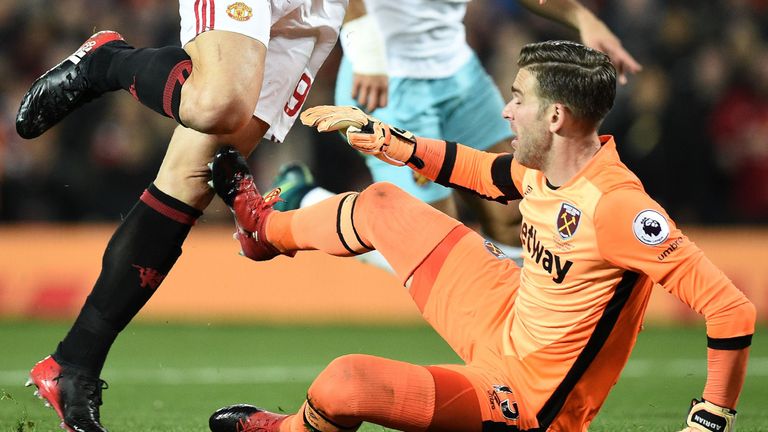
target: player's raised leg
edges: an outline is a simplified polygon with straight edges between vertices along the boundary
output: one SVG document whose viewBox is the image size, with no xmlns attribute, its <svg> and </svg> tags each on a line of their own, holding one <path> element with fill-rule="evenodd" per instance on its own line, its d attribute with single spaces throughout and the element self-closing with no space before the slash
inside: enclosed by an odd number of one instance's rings
<svg viewBox="0 0 768 432">
<path fill-rule="evenodd" d="M 113 31 L 102 31 L 94 34 L 88 39 L 72 54 L 38 78 L 24 96 L 16 117 L 16 130 L 21 137 L 29 139 L 37 137 L 57 123 L 73 110 L 99 96 L 110 89 L 95 85 L 92 72 L 100 68 L 91 65 L 96 53 L 125 49 L 129 47 L 120 34 Z"/>
<path fill-rule="evenodd" d="M 114 233 L 104 254 L 101 273 L 74 324 L 53 355 L 37 364 L 30 373 L 30 383 L 37 386 L 39 394 L 51 404 L 70 429 L 78 431 L 103 431 L 100 421 L 101 389 L 100 373 L 112 342 L 155 292 L 181 254 L 181 247 L 191 227 L 214 196 L 207 186 L 208 171 L 206 165 L 223 141 L 237 145 L 247 155 L 268 129 L 266 123 L 252 116 L 260 94 L 265 65 L 266 47 L 264 41 L 268 40 L 270 23 L 268 5 L 250 24 L 262 22 L 241 33 L 213 30 L 213 25 L 195 27 L 194 1 L 183 0 L 181 4 L 183 48 L 174 47 L 134 49 L 115 32 L 99 32 L 91 38 L 76 52 L 35 82 L 23 100 L 17 118 L 17 128 L 22 136 L 31 138 L 42 133 L 79 106 L 107 91 L 125 89 L 141 102 L 158 112 L 203 131 L 222 134 L 212 136 L 179 126 L 175 132 L 158 175 Z"/>
<path fill-rule="evenodd" d="M 293 211 L 281 212 L 273 210 L 276 194 L 272 192 L 263 198 L 255 186 L 243 158 L 232 149 L 225 148 L 218 152 L 212 166 L 213 185 L 216 191 L 231 208 L 238 225 L 237 236 L 245 255 L 255 260 L 270 259 L 280 253 L 291 254 L 299 250 L 320 250 L 336 256 L 353 256 L 377 249 L 389 260 L 396 273 L 405 281 L 428 253 L 460 223 L 408 194 L 390 183 L 375 183 L 359 193 L 340 194 L 308 207 Z M 402 248 L 402 243 L 407 240 L 409 248 Z M 418 221 L 430 221 L 426 225 Z"/>
<path fill-rule="evenodd" d="M 240 149 L 247 153 L 264 134 L 267 128 L 263 122 L 253 119 L 237 133 L 226 136 L 210 136 L 185 128 L 177 128 L 157 179 L 144 193 L 112 237 L 104 255 L 101 274 L 72 328 L 51 358 L 36 366 L 30 373 L 31 382 L 44 391 L 40 392 L 73 430 L 94 431 L 104 430 L 100 423 L 101 388 L 99 376 L 108 352 L 117 335 L 146 303 L 168 273 L 181 253 L 181 246 L 195 220 L 211 200 L 212 195 L 206 184 L 208 174 L 206 164 L 218 146 L 219 140 L 248 143 Z M 61 371 L 54 378 L 43 372 L 52 364 Z M 241 79 L 251 81 L 260 79 L 261 75 L 252 71 Z M 231 55 L 229 67 L 239 70 L 235 63 L 241 56 Z M 261 48 L 255 44 L 256 57 L 260 57 Z M 220 67 L 227 69 L 228 61 L 220 61 Z M 252 86 L 260 89 L 260 80 Z M 247 117 L 252 118 L 251 110 Z"/>
<path fill-rule="evenodd" d="M 154 293 L 181 253 L 181 246 L 195 220 L 214 196 L 207 184 L 210 174 L 207 164 L 221 145 L 230 144 L 247 155 L 269 130 L 272 139 L 281 141 L 295 120 L 314 77 L 338 37 L 334 31 L 315 32 L 319 28 L 331 30 L 340 26 L 346 1 L 329 0 L 323 10 L 327 14 L 316 16 L 310 11 L 317 4 L 308 2 L 291 5 L 302 9 L 271 9 L 269 2 L 262 2 L 254 9 L 242 2 L 236 5 L 249 20 L 214 20 L 214 16 L 228 16 L 226 3 L 203 2 L 201 10 L 196 8 L 201 2 L 181 0 L 182 27 L 181 38 L 184 48 L 134 49 L 124 45 L 111 47 L 107 41 L 97 49 L 91 48 L 90 66 L 72 70 L 81 75 L 87 90 L 110 91 L 112 85 L 129 90 L 137 99 L 156 110 L 203 132 L 184 127 L 176 129 L 157 177 L 115 232 L 104 255 L 101 274 L 74 325 L 51 358 L 38 364 L 29 377 L 73 431 L 103 431 L 100 421 L 101 389 L 100 372 L 112 342 Z M 39 92 L 35 100 L 56 97 L 56 92 Z M 270 39 L 271 31 L 282 22 L 282 27 L 275 38 Z M 262 93 L 262 80 L 266 74 L 269 83 Z M 48 121 L 37 133 L 54 124 Z M 269 56 L 265 53 L 268 40 L 270 44 Z M 79 105 L 69 104 L 70 111 Z"/>
<path fill-rule="evenodd" d="M 211 134 L 231 134 L 242 128 L 251 118 L 258 100 L 263 76 L 266 48 L 265 41 L 269 40 L 269 5 L 265 3 L 254 20 L 267 20 L 262 27 L 251 25 L 243 33 L 217 30 L 197 24 L 196 33 L 191 30 L 184 31 L 184 26 L 195 28 L 195 6 L 193 1 L 183 0 L 180 5 L 182 20 L 182 41 L 185 47 L 169 46 L 158 48 L 135 48 L 126 43 L 117 32 L 105 31 L 94 34 L 74 53 L 36 80 L 23 98 L 16 119 L 17 132 L 24 138 L 34 138 L 48 130 L 77 108 L 106 92 L 124 89 L 140 102 L 153 110 L 195 130 Z"/>
</svg>

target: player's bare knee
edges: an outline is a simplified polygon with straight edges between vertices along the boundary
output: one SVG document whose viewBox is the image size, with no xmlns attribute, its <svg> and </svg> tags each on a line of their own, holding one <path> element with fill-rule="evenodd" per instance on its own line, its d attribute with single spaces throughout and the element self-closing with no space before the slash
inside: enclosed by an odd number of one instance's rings
<svg viewBox="0 0 768 432">
<path fill-rule="evenodd" d="M 249 121 L 253 114 L 254 107 L 249 105 L 242 97 L 230 97 L 210 91 L 205 91 L 187 99 L 183 99 L 180 108 L 181 117 L 184 124 L 202 133 L 213 134 L 231 134 L 237 132 Z"/>
</svg>

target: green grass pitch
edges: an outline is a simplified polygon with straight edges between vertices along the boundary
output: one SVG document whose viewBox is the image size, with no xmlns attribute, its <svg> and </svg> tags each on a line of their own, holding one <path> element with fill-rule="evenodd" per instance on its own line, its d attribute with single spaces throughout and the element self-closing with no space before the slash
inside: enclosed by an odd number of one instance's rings
<svg viewBox="0 0 768 432">
<path fill-rule="evenodd" d="M 131 324 L 115 344 L 102 377 L 111 384 L 104 394 L 105 404 L 102 408 L 102 420 L 111 431 L 184 432 L 207 431 L 207 418 L 217 407 L 238 402 L 249 402 L 274 411 L 292 412 L 298 407 L 312 378 L 334 357 L 348 353 L 365 353 L 425 364 L 457 362 L 456 356 L 428 327 L 420 326 L 309 326 Z M 706 369 L 704 328 L 652 328 L 643 331 L 627 368 L 589 431 L 679 431 L 690 397 L 701 395 Z M 59 423 L 53 411 L 44 407 L 23 384 L 28 368 L 52 350 L 68 328 L 68 324 L 0 321 L 0 431 L 56 431 Z M 752 360 L 739 408 L 738 432 L 768 431 L 768 337 L 762 327 L 753 339 Z M 383 431 L 382 427 L 366 424 L 361 431 Z"/>
</svg>

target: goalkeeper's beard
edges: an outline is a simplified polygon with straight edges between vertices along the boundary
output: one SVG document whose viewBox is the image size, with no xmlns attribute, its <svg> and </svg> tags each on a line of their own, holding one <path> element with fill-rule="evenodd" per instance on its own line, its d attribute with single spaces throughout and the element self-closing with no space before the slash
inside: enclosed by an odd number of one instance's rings
<svg viewBox="0 0 768 432">
<path fill-rule="evenodd" d="M 534 133 L 523 136 L 519 135 L 512 140 L 513 154 L 514 158 L 522 165 L 528 168 L 539 170 L 543 169 L 552 146 L 552 141 L 547 133 Z"/>
</svg>

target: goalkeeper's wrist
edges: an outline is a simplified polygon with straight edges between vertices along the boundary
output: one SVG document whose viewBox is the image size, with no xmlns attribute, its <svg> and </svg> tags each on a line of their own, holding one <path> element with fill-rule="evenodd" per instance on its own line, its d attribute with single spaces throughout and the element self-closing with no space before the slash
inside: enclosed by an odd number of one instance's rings
<svg viewBox="0 0 768 432">
<path fill-rule="evenodd" d="M 425 177 L 434 181 L 438 176 L 442 167 L 446 151 L 446 141 L 437 139 L 419 137 L 415 137 L 416 144 L 414 146 L 414 151 L 412 158 L 417 159 L 420 163 L 419 165 L 409 162 L 408 164 Z"/>
<path fill-rule="evenodd" d="M 409 131 L 386 124 L 380 123 L 382 129 L 385 143 L 381 150 L 381 155 L 384 161 L 393 165 L 399 166 L 410 165 L 420 168 L 424 166 L 423 161 L 416 156 L 417 141 L 415 136 Z"/>
<path fill-rule="evenodd" d="M 385 75 L 387 70 L 386 53 L 383 38 L 377 24 L 371 15 L 365 15 L 349 21 L 342 26 L 339 37 L 344 54 L 349 60 L 355 73 L 370 75 Z"/>
</svg>

